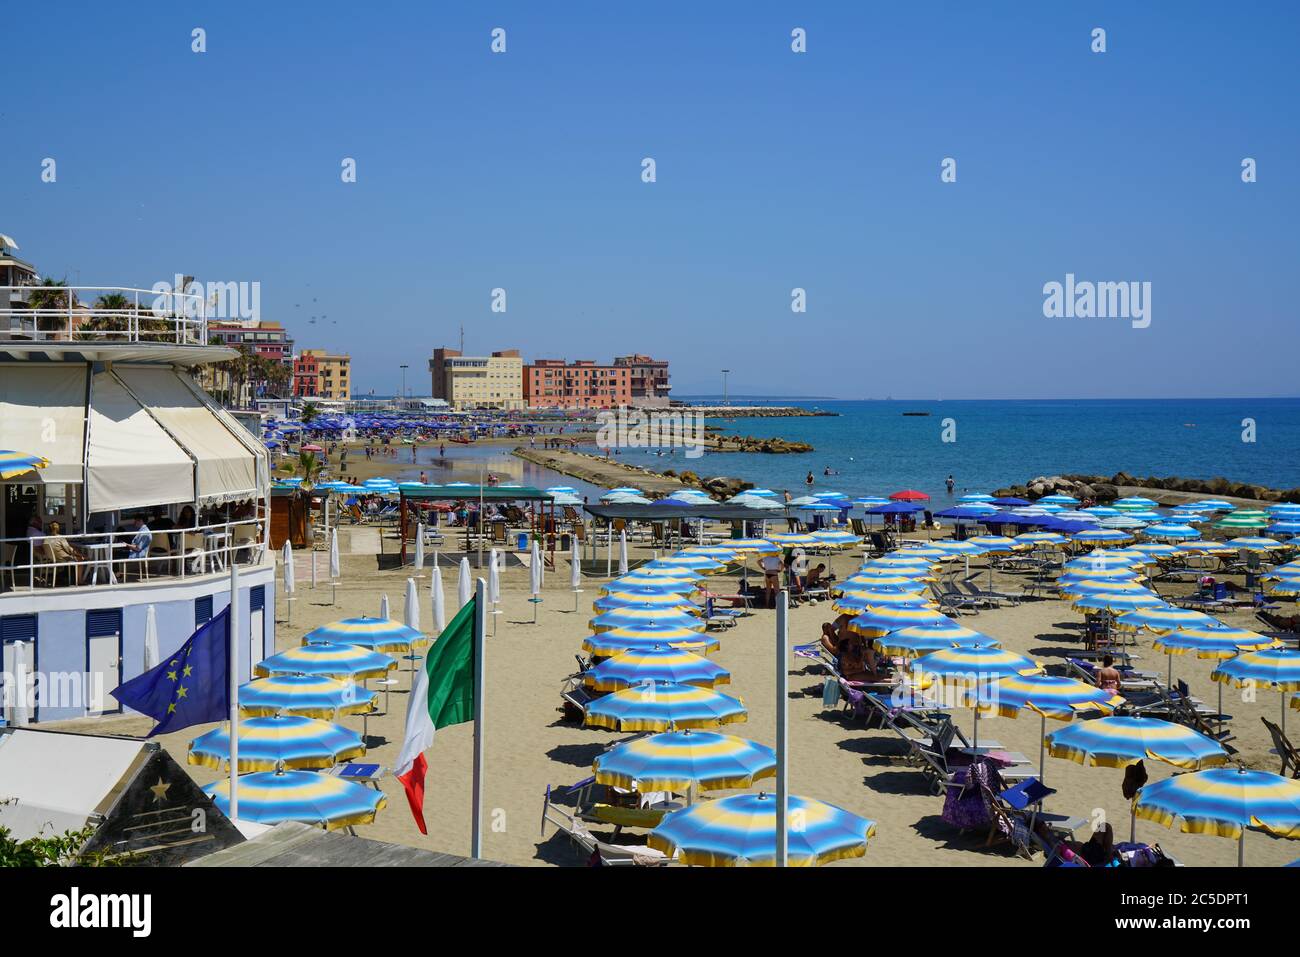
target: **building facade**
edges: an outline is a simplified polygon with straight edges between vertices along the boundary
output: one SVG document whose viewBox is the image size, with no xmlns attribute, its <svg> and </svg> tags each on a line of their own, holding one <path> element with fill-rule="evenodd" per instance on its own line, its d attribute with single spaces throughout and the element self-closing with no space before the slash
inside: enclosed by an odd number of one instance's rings
<svg viewBox="0 0 1300 957">
<path fill-rule="evenodd" d="M 616 358 L 614 362 L 615 367 L 628 370 L 630 382 L 630 405 L 643 407 L 667 407 L 670 403 L 669 363 L 665 360 L 657 360 L 643 354 L 635 354 Z"/>
<path fill-rule="evenodd" d="M 250 352 L 261 357 L 275 360 L 292 365 L 294 340 L 290 338 L 285 328 L 278 323 L 258 320 L 241 321 L 209 321 L 208 328 L 210 338 L 233 348 L 243 347 Z"/>
<path fill-rule="evenodd" d="M 293 361 L 293 393 L 295 397 L 329 399 L 346 401 L 351 399 L 350 354 L 332 354 L 322 350 L 303 350 Z"/>
<path fill-rule="evenodd" d="M 453 410 L 484 409 L 517 410 L 524 408 L 523 383 L 523 363 L 519 351 L 512 349 L 493 352 L 487 356 L 464 356 L 458 350 L 437 348 L 429 362 L 431 378 L 432 398 L 445 400 Z"/>
<path fill-rule="evenodd" d="M 591 409 L 610 409 L 632 404 L 631 377 L 630 370 L 612 365 L 599 365 L 590 360 L 577 360 L 569 364 L 562 359 L 540 359 L 524 368 L 524 397 L 528 408 Z"/>
</svg>

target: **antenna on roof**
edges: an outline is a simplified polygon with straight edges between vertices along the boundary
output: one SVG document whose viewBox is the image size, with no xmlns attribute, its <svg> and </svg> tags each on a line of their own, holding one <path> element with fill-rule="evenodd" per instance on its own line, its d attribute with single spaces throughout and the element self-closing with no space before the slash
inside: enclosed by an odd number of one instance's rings
<svg viewBox="0 0 1300 957">
<path fill-rule="evenodd" d="M 462 322 L 459 328 L 459 351 L 463 356 L 464 350 L 464 327 Z"/>
</svg>

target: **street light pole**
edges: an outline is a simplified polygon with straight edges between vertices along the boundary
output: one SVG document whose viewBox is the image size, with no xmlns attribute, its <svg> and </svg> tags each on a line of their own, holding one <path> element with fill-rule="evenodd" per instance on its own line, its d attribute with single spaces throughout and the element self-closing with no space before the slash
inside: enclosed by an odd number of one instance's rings
<svg viewBox="0 0 1300 957">
<path fill-rule="evenodd" d="M 727 376 L 731 370 L 727 369 L 722 369 L 721 371 L 723 379 L 724 397 L 724 406 L 728 406 L 729 404 L 727 384 Z"/>
<path fill-rule="evenodd" d="M 401 400 L 404 401 L 406 397 L 406 371 L 410 366 L 407 364 L 401 364 L 400 367 L 402 371 L 402 381 Z"/>
</svg>

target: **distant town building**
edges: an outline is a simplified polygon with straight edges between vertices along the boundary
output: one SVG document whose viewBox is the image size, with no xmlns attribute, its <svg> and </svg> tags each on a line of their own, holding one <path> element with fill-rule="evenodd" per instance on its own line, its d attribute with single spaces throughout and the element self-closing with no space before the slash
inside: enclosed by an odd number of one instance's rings
<svg viewBox="0 0 1300 957">
<path fill-rule="evenodd" d="M 231 347 L 243 347 L 250 352 L 265 358 L 277 360 L 292 365 L 294 341 L 280 323 L 260 320 L 224 321 L 208 321 L 208 337 Z"/>
<path fill-rule="evenodd" d="M 657 360 L 645 355 L 635 354 L 627 356 L 615 357 L 614 366 L 626 369 L 630 372 L 631 405 L 643 407 L 666 407 L 670 404 L 669 363 L 665 360 Z"/>
<path fill-rule="evenodd" d="M 524 408 L 523 387 L 523 364 L 519 351 L 514 349 L 493 352 L 487 356 L 464 356 L 458 350 L 437 348 L 429 362 L 433 398 L 444 399 L 453 410 L 478 409 L 518 410 Z"/>
<path fill-rule="evenodd" d="M 293 388 L 295 397 L 315 398 L 345 401 L 351 399 L 350 355 L 344 354 L 332 354 L 322 350 L 303 350 L 293 361 Z"/>
<path fill-rule="evenodd" d="M 524 398 L 528 408 L 591 409 L 609 409 L 632 404 L 631 370 L 613 365 L 598 365 L 592 360 L 577 360 L 569 365 L 562 359 L 539 359 L 524 368 Z"/>
</svg>

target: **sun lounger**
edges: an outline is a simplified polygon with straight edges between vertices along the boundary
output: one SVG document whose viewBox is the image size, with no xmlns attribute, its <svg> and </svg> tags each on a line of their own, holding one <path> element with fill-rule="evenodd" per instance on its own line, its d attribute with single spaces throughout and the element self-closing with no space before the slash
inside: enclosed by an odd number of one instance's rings
<svg viewBox="0 0 1300 957">
<path fill-rule="evenodd" d="M 963 593 L 956 586 L 952 579 L 946 579 L 941 582 L 931 583 L 930 592 L 938 603 L 940 610 L 952 614 L 960 614 L 965 611 L 972 614 L 977 614 L 980 607 L 991 607 L 995 604 L 984 599 L 976 598 Z"/>
<path fill-rule="evenodd" d="M 1288 776 L 1288 767 L 1290 771 L 1289 777 L 1300 778 L 1300 754 L 1291 743 L 1279 726 L 1265 718 L 1261 717 L 1262 722 L 1268 730 L 1274 743 L 1274 750 L 1279 756 L 1281 760 L 1281 767 L 1278 773 L 1284 776 Z"/>
<path fill-rule="evenodd" d="M 583 821 L 551 803 L 551 787 L 547 787 L 542 818 L 542 834 L 544 838 L 546 824 L 550 823 L 569 837 L 578 852 L 587 856 L 589 864 L 607 866 L 666 866 L 673 859 L 657 850 L 646 845 L 636 844 L 619 844 L 602 840 L 594 835 Z"/>
<path fill-rule="evenodd" d="M 994 607 L 998 607 L 1005 603 L 1014 605 L 1019 603 L 1019 597 L 1011 594 L 981 589 L 976 580 L 977 574 L 960 582 L 959 587 L 962 593 L 971 598 L 983 601 Z"/>
</svg>

